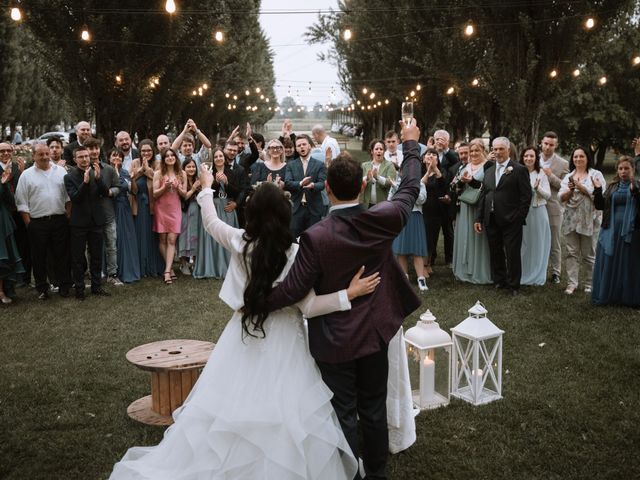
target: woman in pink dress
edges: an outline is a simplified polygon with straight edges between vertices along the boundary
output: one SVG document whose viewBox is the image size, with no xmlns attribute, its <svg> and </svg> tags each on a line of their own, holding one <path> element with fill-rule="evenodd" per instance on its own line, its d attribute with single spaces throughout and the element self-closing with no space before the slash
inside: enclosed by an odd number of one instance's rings
<svg viewBox="0 0 640 480">
<path fill-rule="evenodd" d="M 171 284 L 176 277 L 172 269 L 173 260 L 175 255 L 176 241 L 181 229 L 182 212 L 180 198 L 186 196 L 186 174 L 182 171 L 176 151 L 171 148 L 162 151 L 159 168 L 154 174 L 153 182 L 154 210 L 154 231 L 159 234 L 159 246 L 160 252 L 165 261 L 164 278 L 165 284 Z"/>
</svg>

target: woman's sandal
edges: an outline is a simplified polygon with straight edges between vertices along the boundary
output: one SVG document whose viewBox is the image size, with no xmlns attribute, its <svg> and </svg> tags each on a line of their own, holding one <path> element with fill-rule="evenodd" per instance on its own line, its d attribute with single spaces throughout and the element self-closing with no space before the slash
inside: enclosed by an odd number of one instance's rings
<svg viewBox="0 0 640 480">
<path fill-rule="evenodd" d="M 173 269 L 169 272 L 172 280 L 176 280 L 178 278 L 176 274 L 173 270 Z"/>
<path fill-rule="evenodd" d="M 172 284 L 171 272 L 167 271 L 168 272 L 164 272 L 164 282 L 167 286 L 168 285 Z"/>
</svg>

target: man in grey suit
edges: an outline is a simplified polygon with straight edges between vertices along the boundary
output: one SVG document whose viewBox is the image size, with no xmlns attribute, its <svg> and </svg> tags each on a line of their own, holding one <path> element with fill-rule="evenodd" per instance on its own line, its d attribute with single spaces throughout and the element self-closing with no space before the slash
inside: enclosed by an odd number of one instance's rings
<svg viewBox="0 0 640 480">
<path fill-rule="evenodd" d="M 324 210 L 323 200 L 321 192 L 324 190 L 327 173 L 324 160 L 315 158 L 311 154 L 311 140 L 307 134 L 299 134 L 296 139 L 296 148 L 299 158 L 288 161 L 285 171 L 285 189 L 292 194 L 291 200 L 293 204 L 291 227 L 292 233 L 295 239 L 308 228 L 320 221 Z"/>
<path fill-rule="evenodd" d="M 561 265 L 561 252 L 560 229 L 562 221 L 562 206 L 558 198 L 558 193 L 562 179 L 569 171 L 569 162 L 556 154 L 555 151 L 558 145 L 558 137 L 555 132 L 549 131 L 543 134 L 541 144 L 540 167 L 544 171 L 548 178 L 551 190 L 551 196 L 547 201 L 546 207 L 548 213 L 551 231 L 551 245 L 549 262 L 552 271 L 551 282 L 556 284 L 560 283 Z"/>
</svg>

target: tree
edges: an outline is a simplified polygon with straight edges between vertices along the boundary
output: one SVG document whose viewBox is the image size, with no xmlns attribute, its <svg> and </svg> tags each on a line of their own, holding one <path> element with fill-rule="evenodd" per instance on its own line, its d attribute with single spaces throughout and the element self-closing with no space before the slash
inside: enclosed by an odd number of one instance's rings
<svg viewBox="0 0 640 480">
<path fill-rule="evenodd" d="M 541 116 L 546 104 L 553 105 L 559 93 L 548 74 L 552 69 L 571 65 L 581 52 L 592 47 L 597 38 L 584 28 L 586 17 L 593 15 L 597 20 L 597 29 L 603 31 L 634 9 L 633 0 L 601 0 L 586 2 L 546 2 L 524 3 L 520 0 L 485 3 L 466 0 L 437 0 L 419 5 L 409 0 L 398 0 L 392 3 L 381 0 L 350 0 L 339 4 L 339 10 L 322 16 L 307 34 L 310 42 L 331 42 L 336 49 L 323 57 L 337 63 L 344 89 L 362 103 L 355 108 L 362 116 L 366 132 L 379 123 L 390 128 L 399 116 L 400 103 L 406 99 L 414 99 L 417 114 L 429 130 L 443 125 L 453 131 L 457 137 L 478 135 L 488 128 L 492 136 L 508 135 L 519 143 L 531 143 L 537 139 Z M 382 114 L 367 108 L 373 103 L 363 92 L 376 92 L 376 97 L 390 100 Z M 470 18 L 473 22 L 474 34 L 468 37 L 463 32 Z M 348 27 L 353 37 L 347 41 L 341 35 Z"/>
<path fill-rule="evenodd" d="M 160 9 L 162 2 L 144 0 L 137 3 L 135 8 L 124 8 L 119 0 L 33 0 L 24 2 L 26 24 L 36 37 L 47 44 L 50 63 L 58 69 L 69 97 L 82 118 L 95 118 L 99 135 L 109 141 L 117 130 L 137 131 L 140 137 L 150 136 L 174 128 L 181 128 L 188 117 L 194 116 L 202 127 L 213 133 L 247 121 L 262 123 L 271 116 L 265 98 L 274 98 L 272 58 L 267 41 L 258 23 L 259 0 L 248 1 L 230 0 L 222 1 L 204 0 L 195 8 L 179 10 L 173 17 Z M 215 42 L 213 32 L 218 28 L 225 33 L 225 42 Z M 92 38 L 87 43 L 79 37 L 85 25 Z M 238 97 L 233 103 L 227 101 L 226 93 Z M 243 93 L 248 89 L 252 90 L 250 96 Z M 197 90 L 205 85 L 202 94 Z"/>
</svg>

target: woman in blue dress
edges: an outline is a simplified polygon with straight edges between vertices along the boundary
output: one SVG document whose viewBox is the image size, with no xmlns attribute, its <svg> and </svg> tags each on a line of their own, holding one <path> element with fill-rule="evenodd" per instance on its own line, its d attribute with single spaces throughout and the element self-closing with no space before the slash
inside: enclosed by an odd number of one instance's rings
<svg viewBox="0 0 640 480">
<path fill-rule="evenodd" d="M 130 167 L 130 175 L 132 180 L 136 185 L 136 192 L 132 206 L 140 263 L 140 275 L 144 277 L 158 277 L 164 272 L 164 261 L 159 252 L 159 243 L 158 234 L 153 231 L 153 220 L 152 216 L 154 199 L 151 194 L 154 171 L 154 150 L 153 141 L 144 138 L 139 144 L 140 159 L 134 159 Z"/>
<path fill-rule="evenodd" d="M 617 175 L 603 193 L 601 183 L 594 178 L 594 204 L 596 209 L 603 210 L 603 218 L 596 253 L 593 281 L 592 302 L 597 305 L 615 304 L 636 307 L 640 305 L 640 182 L 634 178 L 634 166 L 630 157 L 621 156 L 616 163 Z"/>
<path fill-rule="evenodd" d="M 422 205 L 426 202 L 427 194 L 425 183 L 427 179 L 426 173 L 420 183 L 420 192 L 407 223 L 399 234 L 394 240 L 392 244 L 392 250 L 404 272 L 408 277 L 408 257 L 412 256 L 417 279 L 417 284 L 420 291 L 427 291 L 428 289 L 424 273 L 424 260 L 427 255 L 427 246 L 426 237 L 422 215 Z M 391 199 L 396 192 L 401 180 L 399 176 L 394 180 L 390 180 L 391 186 L 388 199 Z"/>
<path fill-rule="evenodd" d="M 214 239 L 204 228 L 200 221 L 198 232 L 198 246 L 193 274 L 193 278 L 225 278 L 231 257 L 230 252 Z M 214 182 L 212 188 L 214 190 L 213 201 L 218 218 L 234 228 L 238 228 L 238 221 L 236 211 L 226 212 L 225 208 L 231 198 L 227 198 L 226 186 L 228 185 L 228 178 L 233 174 L 226 162 L 222 150 L 218 148 L 213 153 L 213 166 Z"/>
<path fill-rule="evenodd" d="M 462 281 L 477 284 L 488 284 L 492 283 L 491 275 L 489 246 L 486 232 L 476 233 L 473 226 L 476 218 L 477 204 L 471 204 L 460 201 L 460 208 L 456 218 L 455 226 L 453 260 L 453 272 L 456 279 Z M 474 139 L 469 144 L 469 161 L 454 180 L 453 186 L 460 198 L 466 188 L 481 188 L 485 172 L 493 163 L 487 160 L 486 148 L 482 139 Z"/>
<path fill-rule="evenodd" d="M 521 280 L 521 285 L 544 285 L 547 275 L 547 270 L 551 241 L 551 235 L 549 219 L 546 207 L 547 200 L 551 197 L 550 185 L 546 174 L 541 170 L 539 162 L 540 155 L 536 147 L 525 147 L 520 157 L 520 163 L 528 168 L 532 190 L 532 201 L 526 219 L 526 223 L 523 228 L 521 252 L 521 263 L 522 267 Z"/>
<path fill-rule="evenodd" d="M 131 178 L 128 171 L 122 168 L 122 164 L 125 156 L 121 150 L 114 148 L 109 155 L 109 162 L 119 175 L 120 181 L 120 192 L 113 200 L 117 234 L 116 248 L 117 250 L 117 257 L 118 275 L 121 281 L 125 283 L 132 283 L 140 280 L 140 261 L 135 228 L 130 204 L 128 196 L 129 191 L 135 192 L 136 188 L 136 184 L 131 182 Z"/>
<path fill-rule="evenodd" d="M 11 163 L 9 163 L 10 167 L 3 171 L 0 180 L 0 304 L 9 305 L 12 301 L 12 297 L 15 297 L 14 285 L 21 277 L 25 272 L 15 239 L 14 234 L 16 226 L 9 209 L 14 206 L 15 201 L 12 193 L 9 187 L 9 182 L 11 178 Z"/>
<path fill-rule="evenodd" d="M 182 203 L 182 218 L 181 231 L 178 241 L 178 253 L 181 263 L 180 271 L 185 275 L 192 275 L 191 269 L 194 265 L 197 252 L 198 242 L 198 236 L 200 228 L 200 209 L 196 201 L 196 197 L 201 188 L 198 178 L 197 165 L 193 158 L 188 158 L 183 163 L 182 167 L 187 177 L 187 191 Z"/>
</svg>

